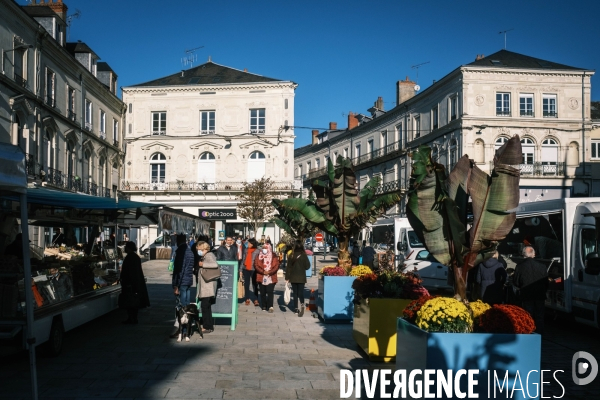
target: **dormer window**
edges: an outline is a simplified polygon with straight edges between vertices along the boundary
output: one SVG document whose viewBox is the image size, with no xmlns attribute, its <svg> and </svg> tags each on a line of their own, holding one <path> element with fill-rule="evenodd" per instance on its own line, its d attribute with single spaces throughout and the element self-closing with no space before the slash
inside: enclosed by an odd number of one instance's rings
<svg viewBox="0 0 600 400">
<path fill-rule="evenodd" d="M 95 76 L 97 76 L 97 63 L 96 59 L 92 57 L 91 69 L 90 72 Z"/>
</svg>

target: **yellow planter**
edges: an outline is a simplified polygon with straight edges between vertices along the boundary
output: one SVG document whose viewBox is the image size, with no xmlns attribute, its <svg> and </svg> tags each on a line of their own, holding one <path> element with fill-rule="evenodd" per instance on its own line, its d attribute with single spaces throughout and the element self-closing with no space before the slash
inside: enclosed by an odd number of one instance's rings
<svg viewBox="0 0 600 400">
<path fill-rule="evenodd" d="M 396 325 L 397 317 L 401 317 L 404 309 L 412 300 L 396 299 L 375 298 L 369 299 L 368 303 L 363 299 L 359 305 L 354 305 L 353 332 L 353 336 L 359 346 L 368 354 L 371 361 L 379 361 L 390 362 L 395 360 L 396 354 Z"/>
</svg>

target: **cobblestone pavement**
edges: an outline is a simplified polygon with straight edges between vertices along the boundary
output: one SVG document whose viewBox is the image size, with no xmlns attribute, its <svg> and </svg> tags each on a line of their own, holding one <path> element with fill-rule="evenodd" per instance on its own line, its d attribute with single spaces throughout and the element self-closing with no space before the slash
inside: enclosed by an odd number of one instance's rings
<svg viewBox="0 0 600 400">
<path fill-rule="evenodd" d="M 202 340 L 195 334 L 189 343 L 179 343 L 168 337 L 173 331 L 173 299 L 167 260 L 144 262 L 152 306 L 140 312 L 138 325 L 121 325 L 124 313 L 118 310 L 67 333 L 63 353 L 57 358 L 38 357 L 38 383 L 40 399 L 177 399 L 200 398 L 227 399 L 339 399 L 339 370 L 345 368 L 355 369 L 394 368 L 389 364 L 369 362 L 353 341 L 351 324 L 322 324 L 308 312 L 301 319 L 283 307 L 281 298 L 283 283 L 276 285 L 276 310 L 272 315 L 253 306 L 239 305 L 239 322 L 235 331 L 231 331 L 225 320 Z M 564 399 L 600 399 L 600 376 L 592 385 L 576 387 L 571 380 L 571 357 L 576 350 L 587 351 L 600 357 L 598 331 L 574 324 L 549 322 L 548 333 L 543 341 L 542 369 L 565 369 L 561 381 L 567 390 Z M 27 354 L 21 353 L 15 356 L 0 359 L 0 398 L 17 399 L 30 399 L 30 380 Z M 545 391 L 545 396 L 560 395 L 561 388 L 556 384 Z M 317 278 L 309 278 L 308 288 L 316 288 Z M 323 265 L 321 255 L 317 266 Z"/>
</svg>

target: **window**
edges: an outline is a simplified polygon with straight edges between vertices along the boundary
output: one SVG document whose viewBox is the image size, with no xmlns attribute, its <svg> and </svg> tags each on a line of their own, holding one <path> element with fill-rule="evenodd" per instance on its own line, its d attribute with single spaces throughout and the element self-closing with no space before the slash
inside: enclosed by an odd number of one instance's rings
<svg viewBox="0 0 600 400">
<path fill-rule="evenodd" d="M 527 116 L 531 117 L 534 116 L 533 109 L 533 94 L 521 94 L 519 98 L 519 102 L 520 116 Z"/>
<path fill-rule="evenodd" d="M 535 159 L 534 154 L 535 147 L 534 144 L 533 140 L 529 138 L 523 138 L 522 140 L 521 138 L 522 150 L 522 164 L 528 165 L 532 165 L 533 164 Z"/>
<path fill-rule="evenodd" d="M 46 94 L 46 104 L 52 107 L 54 107 L 55 103 L 55 73 L 51 70 L 47 68 L 46 71 L 46 88 L 45 86 Z"/>
<path fill-rule="evenodd" d="M 600 140 L 592 140 L 591 143 L 591 158 L 594 159 L 600 159 Z"/>
<path fill-rule="evenodd" d="M 496 139 L 495 144 L 495 150 L 497 150 L 509 140 L 507 137 L 500 137 Z"/>
<path fill-rule="evenodd" d="M 102 110 L 100 110 L 100 135 L 102 138 L 106 138 L 106 115 L 104 111 Z"/>
<path fill-rule="evenodd" d="M 397 141 L 402 141 L 400 142 L 404 143 L 403 137 L 403 133 L 402 124 L 399 124 L 395 126 L 396 134 Z"/>
<path fill-rule="evenodd" d="M 438 108 L 437 106 L 433 108 L 431 112 L 432 118 L 432 129 L 437 129 L 438 127 Z"/>
<path fill-rule="evenodd" d="M 388 143 L 388 136 L 387 131 L 382 131 L 381 134 L 381 145 L 380 147 L 384 149 L 387 147 Z"/>
<path fill-rule="evenodd" d="M 155 135 L 166 135 L 166 112 L 162 111 L 160 112 L 152 112 L 152 134 Z"/>
<path fill-rule="evenodd" d="M 414 117 L 414 133 L 415 133 L 414 137 L 415 139 L 420 137 L 421 131 L 420 133 L 421 126 L 420 121 L 420 117 Z"/>
<path fill-rule="evenodd" d="M 450 120 L 455 120 L 457 117 L 457 109 L 458 105 L 457 96 L 455 96 L 450 99 L 450 116 L 451 116 Z"/>
<path fill-rule="evenodd" d="M 317 158 L 315 160 L 315 169 L 317 169 L 317 171 L 320 167 L 320 160 L 321 159 Z"/>
<path fill-rule="evenodd" d="M 26 49 L 22 48 L 14 48 L 14 79 L 17 84 L 26 88 L 27 84 L 27 70 L 26 65 L 27 57 L 27 53 Z"/>
<path fill-rule="evenodd" d="M 557 116 L 556 105 L 556 95 L 543 95 L 542 101 L 543 117 L 551 117 L 556 118 Z"/>
<path fill-rule="evenodd" d="M 128 110 L 131 115 L 132 111 L 132 103 L 129 103 L 128 109 L 130 110 Z"/>
<path fill-rule="evenodd" d="M 254 134 L 258 134 L 265 133 L 265 109 L 264 108 L 260 109 L 250 109 L 250 133 Z"/>
<path fill-rule="evenodd" d="M 496 112 L 497 116 L 509 116 L 511 115 L 510 108 L 510 93 L 497 93 L 496 96 Z"/>
<path fill-rule="evenodd" d="M 151 156 L 150 161 L 151 183 L 165 183 L 166 161 L 166 157 L 161 153 L 156 153 Z"/>
<path fill-rule="evenodd" d="M 449 170 L 452 170 L 457 161 L 457 143 L 456 139 L 453 139 L 450 144 L 449 159 L 450 163 L 449 168 Z"/>
<path fill-rule="evenodd" d="M 199 156 L 198 161 L 198 183 L 206 183 L 211 184 L 216 182 L 216 176 L 215 169 L 216 171 L 215 156 L 210 152 L 204 152 Z"/>
<path fill-rule="evenodd" d="M 285 99 L 284 102 L 284 108 L 287 109 L 288 109 L 288 99 Z"/>
<path fill-rule="evenodd" d="M 311 163 L 312 162 L 308 161 L 306 167 L 307 165 L 307 173 L 310 172 L 311 168 Z"/>
<path fill-rule="evenodd" d="M 88 100 L 86 100 L 85 109 L 86 114 L 85 117 L 85 127 L 88 131 L 92 131 L 93 127 L 92 114 L 92 103 Z"/>
<path fill-rule="evenodd" d="M 344 158 L 348 158 L 348 148 L 345 148 L 343 152 L 344 156 Z"/>
<path fill-rule="evenodd" d="M 248 162 L 248 166 L 247 181 L 250 182 L 260 179 L 264 177 L 266 172 L 266 161 L 265 156 L 262 152 L 258 151 L 254 151 L 249 155 Z"/>
<path fill-rule="evenodd" d="M 558 155 L 558 147 L 557 143 L 554 139 L 548 138 L 542 142 L 541 154 L 542 174 L 549 174 L 554 175 L 557 173 Z"/>
<path fill-rule="evenodd" d="M 369 139 L 367 142 L 367 153 L 370 154 L 374 152 L 374 143 L 373 139 Z"/>
<path fill-rule="evenodd" d="M 214 134 L 215 132 L 215 110 L 210 110 L 208 111 L 201 111 L 200 133 L 201 135 Z"/>
<path fill-rule="evenodd" d="M 70 120 L 74 121 L 76 120 L 75 105 L 75 91 L 72 87 L 67 87 L 67 115 Z"/>
<path fill-rule="evenodd" d="M 360 157 L 361 153 L 361 144 L 357 144 L 355 147 L 355 152 L 354 157 Z"/>
<path fill-rule="evenodd" d="M 324 157 L 324 167 L 327 167 L 329 162 L 329 157 L 330 156 L 326 155 Z"/>
<path fill-rule="evenodd" d="M 302 164 L 299 164 L 297 168 L 297 173 L 296 177 L 301 177 L 302 175 Z"/>
<path fill-rule="evenodd" d="M 113 140 L 115 145 L 118 144 L 119 138 L 119 134 L 118 121 L 115 119 L 113 119 Z"/>
</svg>

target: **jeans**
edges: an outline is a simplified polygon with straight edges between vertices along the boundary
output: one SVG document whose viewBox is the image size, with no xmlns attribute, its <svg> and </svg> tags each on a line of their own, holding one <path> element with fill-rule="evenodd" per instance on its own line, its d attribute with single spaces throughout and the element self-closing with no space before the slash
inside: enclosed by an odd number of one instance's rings
<svg viewBox="0 0 600 400">
<path fill-rule="evenodd" d="M 245 299 L 247 299 L 251 301 L 253 301 L 250 289 L 250 285 L 252 284 L 254 293 L 254 300 L 258 300 L 257 290 L 256 286 L 258 285 L 253 277 L 255 271 L 243 269 L 242 272 L 244 281 Z"/>
<path fill-rule="evenodd" d="M 213 330 L 214 328 L 212 315 L 211 302 L 211 297 L 207 297 L 205 298 L 200 298 L 202 318 L 202 325 L 204 329 L 208 329 Z"/>
<path fill-rule="evenodd" d="M 303 304 L 305 300 L 304 295 L 304 288 L 305 284 L 303 283 L 291 283 L 292 291 L 292 310 L 295 310 L 293 311 L 299 310 L 300 306 Z M 300 300 L 300 305 L 299 307 L 298 300 Z"/>
<path fill-rule="evenodd" d="M 535 332 L 539 334 L 543 334 L 544 330 L 544 318 L 545 300 L 531 300 L 529 301 L 523 301 L 522 304 L 523 309 L 530 313 L 535 323 L 536 328 Z"/>
<path fill-rule="evenodd" d="M 263 309 L 267 309 L 267 310 L 272 307 L 273 307 L 273 296 L 275 284 L 273 282 L 272 284 L 266 285 L 261 284 L 260 294 L 261 294 L 262 303 L 261 305 Z"/>
<path fill-rule="evenodd" d="M 186 305 L 190 304 L 190 292 L 191 294 L 190 286 L 181 286 L 179 287 L 180 297 L 180 301 L 182 306 L 186 306 Z"/>
</svg>

